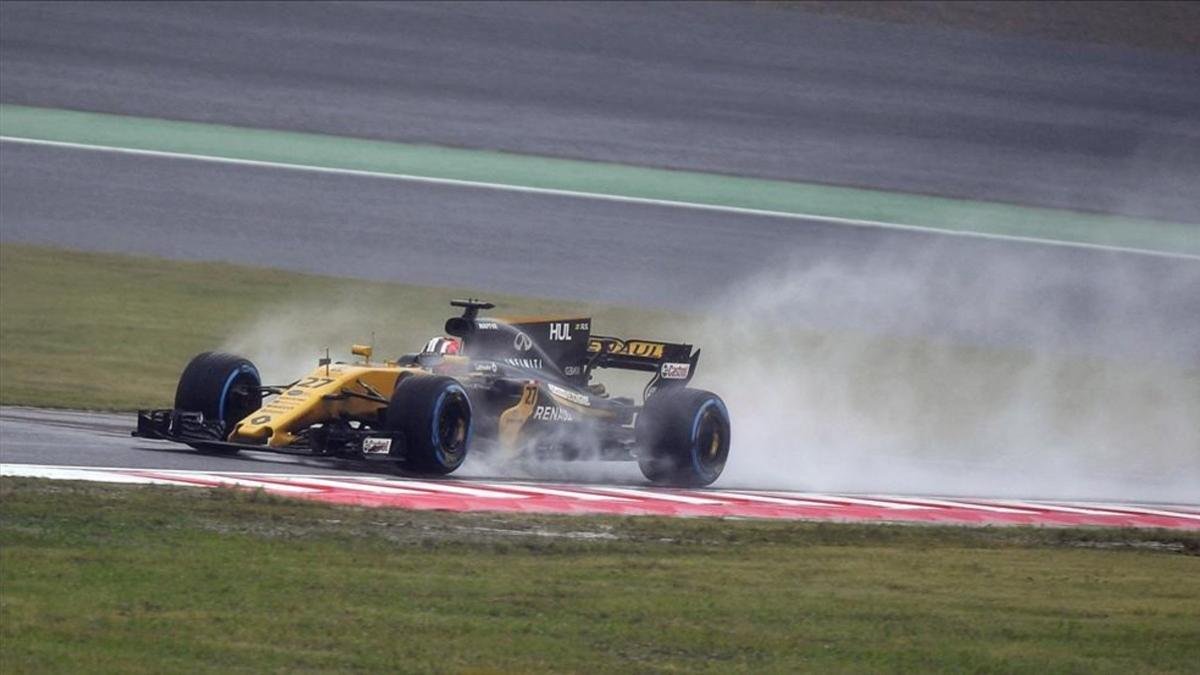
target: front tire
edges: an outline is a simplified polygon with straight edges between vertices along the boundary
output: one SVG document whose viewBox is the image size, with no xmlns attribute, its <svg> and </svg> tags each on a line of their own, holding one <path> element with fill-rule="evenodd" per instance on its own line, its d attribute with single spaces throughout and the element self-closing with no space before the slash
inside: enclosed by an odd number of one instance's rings
<svg viewBox="0 0 1200 675">
<path fill-rule="evenodd" d="M 182 373 L 176 391 L 174 407 L 179 410 L 201 412 L 206 420 L 221 420 L 227 435 L 239 421 L 262 407 L 261 378 L 255 365 L 245 358 L 227 353 L 206 352 L 198 355 L 191 360 Z M 189 443 L 192 447 L 206 451 L 227 454 L 237 453 L 236 449 Z"/>
<path fill-rule="evenodd" d="M 702 487 L 713 483 L 720 475 L 727 460 L 731 437 L 731 428 L 727 408 L 719 396 L 710 392 L 695 389 L 675 388 L 660 391 L 649 399 L 638 418 L 635 431 L 639 466 L 644 476 L 654 483 L 685 487 Z"/>
<path fill-rule="evenodd" d="M 465 389 L 459 382 L 450 377 L 421 375 L 403 378 L 397 384 L 387 409 L 385 426 L 387 430 L 403 433 L 405 444 L 404 468 L 418 472 L 445 475 L 459 468 L 466 459 L 472 428 L 471 405 Z"/>
</svg>

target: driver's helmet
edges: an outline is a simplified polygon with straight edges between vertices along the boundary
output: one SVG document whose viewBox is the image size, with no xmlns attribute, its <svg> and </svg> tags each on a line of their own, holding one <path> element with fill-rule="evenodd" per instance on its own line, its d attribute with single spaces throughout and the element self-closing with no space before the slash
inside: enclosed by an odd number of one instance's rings
<svg viewBox="0 0 1200 675">
<path fill-rule="evenodd" d="M 434 337 L 427 342 L 423 349 L 423 353 L 433 353 L 447 355 L 455 355 L 460 354 L 462 346 L 461 339 L 453 337 Z"/>
</svg>

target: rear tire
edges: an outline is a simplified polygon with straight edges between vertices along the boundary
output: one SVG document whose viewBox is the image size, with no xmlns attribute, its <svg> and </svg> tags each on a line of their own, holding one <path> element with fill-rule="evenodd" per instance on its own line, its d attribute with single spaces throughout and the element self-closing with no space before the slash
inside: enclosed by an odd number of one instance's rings
<svg viewBox="0 0 1200 675">
<path fill-rule="evenodd" d="M 695 389 L 675 388 L 660 391 L 649 399 L 638 418 L 635 431 L 641 471 L 646 478 L 655 483 L 684 487 L 702 487 L 713 483 L 720 475 L 727 460 L 731 437 L 731 428 L 727 408 L 719 396 L 710 392 Z"/>
<path fill-rule="evenodd" d="M 472 428 L 471 405 L 465 389 L 459 382 L 449 377 L 420 375 L 403 378 L 397 384 L 387 409 L 385 426 L 386 430 L 403 433 L 406 452 L 401 464 L 405 469 L 429 474 L 446 475 L 459 468 L 466 459 Z"/>
<path fill-rule="evenodd" d="M 217 352 L 205 352 L 194 357 L 181 374 L 175 397 L 175 409 L 202 413 L 207 420 L 220 420 L 224 422 L 226 435 L 243 419 L 260 408 L 262 404 L 261 379 L 258 371 L 252 362 L 240 356 Z M 223 454 L 235 454 L 236 449 L 200 444 L 189 444 L 194 448 L 208 452 Z"/>
</svg>

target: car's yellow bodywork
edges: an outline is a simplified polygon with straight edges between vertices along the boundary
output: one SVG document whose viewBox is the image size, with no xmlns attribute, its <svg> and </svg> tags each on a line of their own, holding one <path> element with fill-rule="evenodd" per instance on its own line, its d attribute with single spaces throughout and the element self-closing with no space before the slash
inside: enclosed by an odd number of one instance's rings
<svg viewBox="0 0 1200 675">
<path fill-rule="evenodd" d="M 295 432 L 331 419 L 372 417 L 385 407 L 399 379 L 407 375 L 428 374 L 429 370 L 418 366 L 400 366 L 392 362 L 370 363 L 372 347 L 353 344 L 351 353 L 363 357 L 363 362 L 355 364 L 324 362 L 306 377 L 299 380 L 234 426 L 227 439 L 231 442 L 261 444 L 274 448 L 282 448 L 299 440 Z M 465 368 L 468 360 L 463 357 L 449 356 L 441 358 L 440 367 L 450 369 Z"/>
<path fill-rule="evenodd" d="M 425 373 L 421 368 L 395 366 L 384 364 L 350 364 L 338 363 L 319 367 L 308 376 L 300 380 L 235 425 L 228 439 L 232 442 L 263 444 L 276 448 L 283 447 L 296 442 L 297 438 L 293 432 L 317 423 L 346 416 L 359 417 L 371 416 L 387 404 L 376 399 L 387 397 L 393 390 L 399 377 L 406 373 Z"/>
<path fill-rule="evenodd" d="M 469 378 L 469 359 L 459 356 L 443 356 L 434 369 L 416 366 L 364 362 L 355 364 L 337 363 L 322 365 L 236 424 L 227 438 L 229 442 L 263 445 L 272 448 L 283 448 L 300 440 L 296 433 L 315 424 L 341 418 L 356 419 L 375 417 L 386 405 L 400 377 L 437 373 Z M 501 413 L 498 440 L 502 447 L 516 447 L 519 443 L 521 433 L 543 394 L 534 380 L 525 384 L 523 394 L 517 404 Z M 548 403 L 604 417 L 612 416 L 608 411 L 587 411 L 571 401 L 550 391 Z"/>
</svg>

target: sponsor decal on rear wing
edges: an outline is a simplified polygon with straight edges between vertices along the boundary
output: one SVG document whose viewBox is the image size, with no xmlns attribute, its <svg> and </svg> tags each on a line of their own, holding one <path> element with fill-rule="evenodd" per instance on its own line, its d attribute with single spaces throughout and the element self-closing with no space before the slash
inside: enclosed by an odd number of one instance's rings
<svg viewBox="0 0 1200 675">
<path fill-rule="evenodd" d="M 694 374 L 700 351 L 693 352 L 693 345 L 637 339 L 625 339 L 602 336 L 591 336 L 587 346 L 589 370 L 595 368 L 612 368 L 652 372 L 659 378 L 685 384 Z"/>
</svg>

